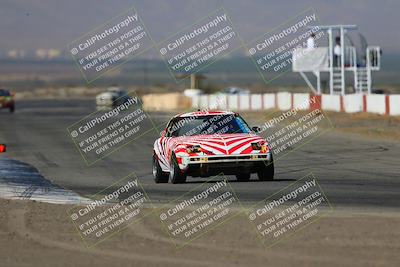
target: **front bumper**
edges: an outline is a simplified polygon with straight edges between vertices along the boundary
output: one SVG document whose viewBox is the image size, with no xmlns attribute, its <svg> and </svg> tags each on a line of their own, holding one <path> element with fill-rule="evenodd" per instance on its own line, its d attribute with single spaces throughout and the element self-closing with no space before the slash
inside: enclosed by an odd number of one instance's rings
<svg viewBox="0 0 400 267">
<path fill-rule="evenodd" d="M 271 157 L 271 153 L 259 153 L 255 154 L 250 154 L 228 155 L 207 155 L 197 156 L 183 157 L 182 160 L 183 165 L 197 164 L 202 163 L 216 163 L 229 162 L 233 163 L 237 162 L 258 161 L 270 161 Z"/>
<path fill-rule="evenodd" d="M 183 169 L 188 175 L 205 177 L 222 173 L 229 175 L 244 172 L 256 173 L 262 166 L 264 166 L 272 161 L 272 156 L 270 152 L 267 153 L 248 154 L 234 155 L 211 155 L 213 156 L 206 155 L 198 156 L 182 157 L 182 163 Z"/>
</svg>

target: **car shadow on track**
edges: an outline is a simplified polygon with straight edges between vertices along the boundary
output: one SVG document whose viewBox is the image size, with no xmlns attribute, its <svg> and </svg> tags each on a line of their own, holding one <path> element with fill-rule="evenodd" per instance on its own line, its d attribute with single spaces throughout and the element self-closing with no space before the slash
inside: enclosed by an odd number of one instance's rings
<svg viewBox="0 0 400 267">
<path fill-rule="evenodd" d="M 244 183 L 242 184 L 249 183 L 264 183 L 283 182 L 288 182 L 297 181 L 297 179 L 276 179 L 269 181 L 254 180 L 244 181 L 240 181 L 227 179 L 227 182 L 232 183 Z M 206 181 L 202 180 L 198 181 L 186 181 L 186 184 L 197 184 L 210 183 L 214 183 L 223 181 L 223 179 L 220 179 L 216 180 L 212 180 Z"/>
</svg>

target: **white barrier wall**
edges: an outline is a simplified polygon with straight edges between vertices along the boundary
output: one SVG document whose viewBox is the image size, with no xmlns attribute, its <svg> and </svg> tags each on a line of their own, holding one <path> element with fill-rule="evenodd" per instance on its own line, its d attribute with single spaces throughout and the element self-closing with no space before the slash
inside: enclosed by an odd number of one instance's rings
<svg viewBox="0 0 400 267">
<path fill-rule="evenodd" d="M 263 94 L 263 108 L 266 109 L 272 109 L 277 107 L 275 105 L 276 101 L 276 95 L 272 93 L 268 94 Z"/>
<path fill-rule="evenodd" d="M 248 94 L 239 94 L 239 101 L 240 105 L 239 106 L 239 110 L 249 110 L 250 108 L 250 95 Z"/>
<path fill-rule="evenodd" d="M 262 100 L 263 96 L 264 95 L 258 94 L 252 94 L 251 97 L 251 110 L 260 110 L 264 107 L 262 107 L 263 98 Z"/>
<path fill-rule="evenodd" d="M 217 95 L 209 95 L 209 99 L 208 108 L 213 109 L 219 109 L 219 96 Z"/>
<path fill-rule="evenodd" d="M 222 110 L 224 110 L 228 109 L 228 103 L 227 105 L 228 97 L 225 95 L 218 95 L 218 104 L 219 102 L 218 108 Z"/>
<path fill-rule="evenodd" d="M 389 97 L 390 115 L 396 116 L 400 115 L 400 95 L 390 95 Z"/>
<path fill-rule="evenodd" d="M 310 95 L 306 93 L 294 93 L 293 96 L 293 108 L 296 109 L 302 110 L 306 110 L 310 109 Z"/>
<path fill-rule="evenodd" d="M 196 108 L 195 109 L 199 108 L 199 106 L 200 96 L 198 95 L 193 95 L 195 96 L 191 96 L 192 102 L 192 108 Z"/>
<path fill-rule="evenodd" d="M 199 104 L 200 103 L 198 108 L 203 109 L 207 109 L 209 106 L 208 99 L 208 95 L 201 95 L 200 98 Z"/>
<path fill-rule="evenodd" d="M 344 111 L 348 113 L 362 112 L 363 110 L 363 95 L 361 94 L 351 94 L 347 95 L 344 95 L 343 97 L 343 101 Z"/>
<path fill-rule="evenodd" d="M 291 99 L 292 97 L 290 93 L 286 92 L 280 92 L 276 94 L 277 100 L 277 105 L 278 109 L 283 110 L 287 110 L 291 109 Z"/>
<path fill-rule="evenodd" d="M 238 95 L 228 95 L 228 109 L 233 110 L 238 110 L 239 104 L 239 100 Z"/>
<path fill-rule="evenodd" d="M 310 110 L 310 99 L 311 95 L 306 93 L 297 93 L 293 94 L 286 92 L 279 93 L 231 95 L 226 95 L 222 94 L 194 96 L 191 97 L 192 102 L 191 104 L 193 108 L 205 109 L 238 110 L 236 111 L 276 109 L 287 110 L 293 108 L 306 110 Z M 327 111 L 333 111 L 338 112 L 343 111 L 348 113 L 363 112 L 363 111 L 385 115 L 400 116 L 400 95 L 381 95 L 377 94 L 373 95 L 351 94 L 342 96 L 340 95 L 329 95 L 323 94 L 321 97 L 321 109 Z"/>
<path fill-rule="evenodd" d="M 367 108 L 366 106 L 366 111 L 372 113 L 385 114 L 386 111 L 385 98 L 387 96 L 383 95 L 367 95 L 366 98 Z"/>
<path fill-rule="evenodd" d="M 328 95 L 322 94 L 321 99 L 321 106 L 322 110 L 340 112 L 341 110 L 340 100 L 341 96 L 339 95 Z"/>
</svg>

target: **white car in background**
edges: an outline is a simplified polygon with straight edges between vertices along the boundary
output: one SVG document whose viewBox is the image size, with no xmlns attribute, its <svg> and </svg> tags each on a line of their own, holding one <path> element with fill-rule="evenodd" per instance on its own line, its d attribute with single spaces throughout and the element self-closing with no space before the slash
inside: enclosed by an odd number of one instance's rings
<svg viewBox="0 0 400 267">
<path fill-rule="evenodd" d="M 104 109 L 111 109 L 128 101 L 130 98 L 126 91 L 118 87 L 111 87 L 107 89 L 107 91 L 100 94 L 96 96 L 96 104 L 97 110 Z"/>
<path fill-rule="evenodd" d="M 191 97 L 191 98 L 205 94 L 204 93 L 204 91 L 200 89 L 186 89 L 183 91 L 183 95 L 187 97 Z"/>
<path fill-rule="evenodd" d="M 244 89 L 237 87 L 228 87 L 223 89 L 218 93 L 223 94 L 233 95 L 238 94 L 250 94 L 250 90 L 246 89 Z"/>
</svg>

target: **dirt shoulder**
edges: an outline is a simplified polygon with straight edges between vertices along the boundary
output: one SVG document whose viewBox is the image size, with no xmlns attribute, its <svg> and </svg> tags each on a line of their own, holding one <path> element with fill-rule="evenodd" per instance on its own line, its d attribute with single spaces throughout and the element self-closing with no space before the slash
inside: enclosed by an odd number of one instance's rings
<svg viewBox="0 0 400 267">
<path fill-rule="evenodd" d="M 333 131 L 349 133 L 360 135 L 365 137 L 374 138 L 385 140 L 389 140 L 400 141 L 400 116 L 389 116 L 366 113 L 353 113 L 353 114 L 338 112 L 324 112 L 325 116 L 331 123 L 332 129 Z M 250 122 L 256 122 L 261 125 L 273 116 L 276 116 L 283 112 L 278 110 L 270 110 L 272 111 L 260 112 L 254 112 L 244 113 L 243 116 Z M 308 114 L 304 110 L 298 113 L 301 114 Z M 326 122 L 325 127 L 329 124 Z"/>
<path fill-rule="evenodd" d="M 388 139 L 400 141 L 400 116 L 387 116 L 374 114 L 364 113 L 357 113 L 353 114 L 341 113 L 329 112 L 325 114 L 331 121 L 334 126 L 334 130 L 343 132 L 359 134 L 367 137 L 383 139 Z"/>
<path fill-rule="evenodd" d="M 395 266 L 400 260 L 398 252 L 400 248 L 400 215 L 391 212 L 357 213 L 342 212 L 337 210 L 269 249 L 264 249 L 254 234 L 254 230 L 245 216 L 238 216 L 222 226 L 215 229 L 184 247 L 178 250 L 162 229 L 159 218 L 155 214 L 147 216 L 143 221 L 131 225 L 126 229 L 93 248 L 86 248 L 66 214 L 69 205 L 58 205 L 29 201 L 0 200 L 1 211 L 0 220 L 1 247 L 0 254 L 4 266 L 206 266 L 329 266 Z"/>
</svg>

